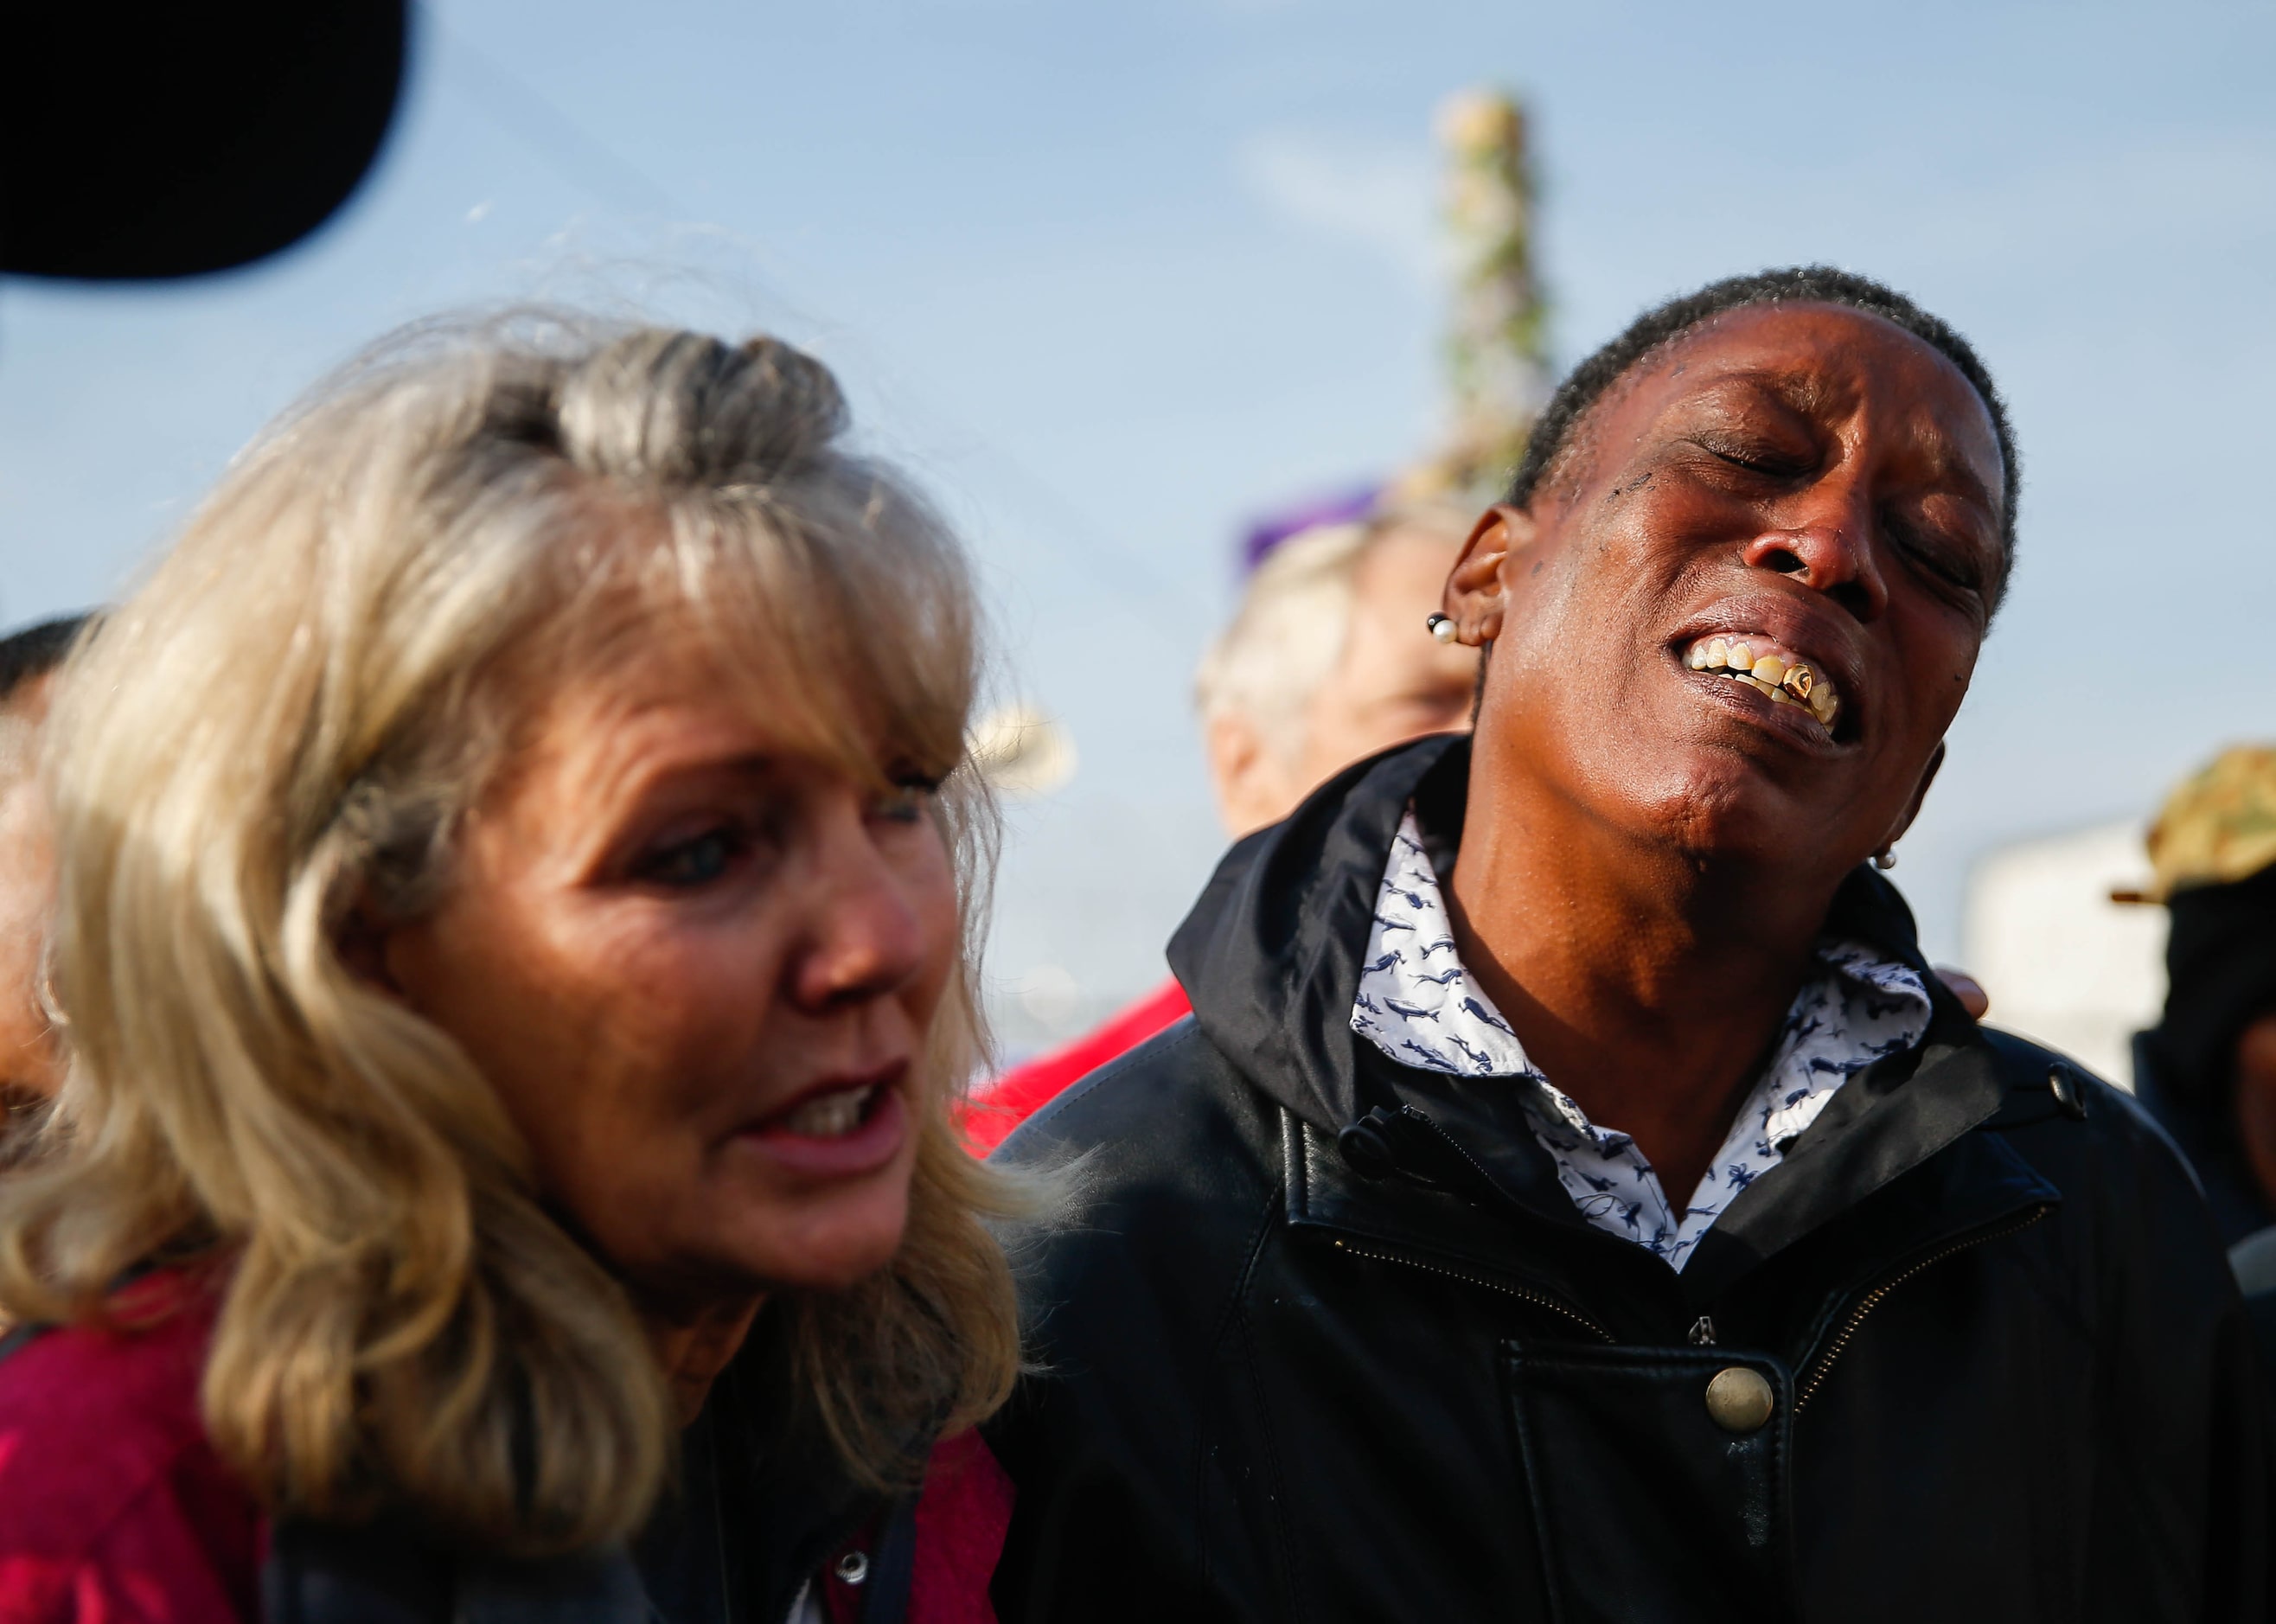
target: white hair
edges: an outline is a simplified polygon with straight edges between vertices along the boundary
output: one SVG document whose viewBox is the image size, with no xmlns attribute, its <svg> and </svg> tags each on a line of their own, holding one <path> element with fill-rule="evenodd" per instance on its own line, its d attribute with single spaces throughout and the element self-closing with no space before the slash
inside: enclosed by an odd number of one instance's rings
<svg viewBox="0 0 2276 1624">
<path fill-rule="evenodd" d="M 1374 545 L 1394 535 L 1419 532 L 1458 543 L 1468 536 L 1475 515 L 1439 502 L 1384 508 L 1364 520 L 1315 527 L 1279 544 L 1251 575 L 1235 615 L 1206 651 L 1195 675 L 1195 703 L 1205 725 L 1226 715 L 1245 718 L 1281 760 L 1294 762 L 1306 747 L 1307 714 L 1313 699 L 1344 656 L 1355 607 L 1357 573 Z"/>
</svg>

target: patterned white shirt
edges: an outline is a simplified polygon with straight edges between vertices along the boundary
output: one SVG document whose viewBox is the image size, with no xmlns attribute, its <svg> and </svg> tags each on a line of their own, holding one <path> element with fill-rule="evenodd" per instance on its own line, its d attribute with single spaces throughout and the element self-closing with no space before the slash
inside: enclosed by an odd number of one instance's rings
<svg viewBox="0 0 2276 1624">
<path fill-rule="evenodd" d="M 1532 1091 L 1524 1104 L 1536 1137 L 1551 1157 L 1562 1186 L 1591 1225 L 1643 1245 L 1679 1271 L 1728 1202 L 1782 1157 L 1852 1074 L 1918 1042 L 1931 1021 L 1930 995 L 1916 972 L 1854 943 L 1825 938 L 1815 948 L 1823 970 L 1803 984 L 1788 1013 L 1771 1059 L 1680 1216 L 1673 1210 L 1653 1169 L 1627 1134 L 1596 1125 L 1529 1061 L 1514 1033 L 1460 961 L 1437 876 L 1410 808 L 1395 839 L 1378 898 L 1350 1025 L 1388 1056 L 1406 1065 L 1453 1074 L 1525 1080 Z"/>
</svg>

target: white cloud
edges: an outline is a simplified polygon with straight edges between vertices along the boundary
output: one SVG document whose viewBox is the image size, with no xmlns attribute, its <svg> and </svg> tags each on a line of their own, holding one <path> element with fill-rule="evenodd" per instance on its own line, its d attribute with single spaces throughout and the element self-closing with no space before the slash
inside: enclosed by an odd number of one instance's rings
<svg viewBox="0 0 2276 1624">
<path fill-rule="evenodd" d="M 1294 224 L 1372 249 L 1424 285 L 1436 286 L 1443 276 L 1437 215 L 1438 168 L 1429 148 L 1288 130 L 1261 132 L 1243 140 L 1236 155 L 1238 172 L 1248 189 L 1275 214 Z"/>
</svg>

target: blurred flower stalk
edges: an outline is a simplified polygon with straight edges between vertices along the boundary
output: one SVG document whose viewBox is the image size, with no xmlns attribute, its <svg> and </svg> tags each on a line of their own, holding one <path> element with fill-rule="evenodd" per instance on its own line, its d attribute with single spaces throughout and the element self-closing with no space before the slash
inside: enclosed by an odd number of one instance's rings
<svg viewBox="0 0 2276 1624">
<path fill-rule="evenodd" d="M 1438 452 L 1407 470 L 1392 490 L 1401 499 L 1439 499 L 1480 505 L 1497 499 L 1522 456 L 1530 428 L 1547 394 L 1546 307 L 1534 266 L 1535 196 L 1524 110 L 1507 94 L 1473 89 L 1450 96 L 1439 111 L 1437 132 L 1449 158 L 1445 214 L 1453 273 L 1453 305 L 1445 349 L 1452 410 L 1449 429 Z"/>
</svg>

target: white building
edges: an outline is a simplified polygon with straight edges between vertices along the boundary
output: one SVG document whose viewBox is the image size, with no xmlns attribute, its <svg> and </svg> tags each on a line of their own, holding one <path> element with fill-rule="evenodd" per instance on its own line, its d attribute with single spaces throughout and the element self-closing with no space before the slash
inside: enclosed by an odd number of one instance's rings
<svg viewBox="0 0 2276 1624">
<path fill-rule="evenodd" d="M 2006 846 L 1980 859 L 1970 874 L 1965 905 L 1963 968 L 1982 981 L 1992 1001 L 1987 1022 L 2061 1050 L 2120 1087 L 2132 1087 L 2130 1036 L 2157 1021 L 2166 989 L 2163 958 L 2168 915 L 2162 907 L 2113 904 L 2111 890 L 2141 886 L 2150 873 L 2141 824 L 2130 820 Z"/>
</svg>

